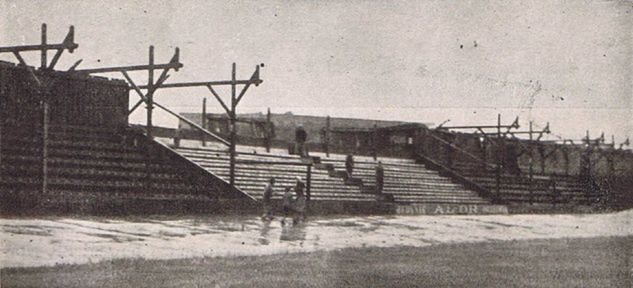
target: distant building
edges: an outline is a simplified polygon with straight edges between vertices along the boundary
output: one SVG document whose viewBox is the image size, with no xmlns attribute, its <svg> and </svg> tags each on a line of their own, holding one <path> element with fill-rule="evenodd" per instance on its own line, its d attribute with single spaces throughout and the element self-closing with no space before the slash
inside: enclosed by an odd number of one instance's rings
<svg viewBox="0 0 633 288">
<path fill-rule="evenodd" d="M 411 132 L 403 133 L 408 129 L 428 128 L 425 124 L 400 121 L 391 121 L 333 117 L 329 118 L 329 130 L 327 126 L 328 117 L 301 115 L 294 115 L 290 111 L 282 114 L 270 113 L 270 127 L 267 123 L 267 114 L 259 113 L 238 114 L 237 130 L 238 142 L 246 144 L 262 145 L 269 134 L 271 144 L 278 147 L 282 147 L 294 141 L 296 127 L 301 124 L 308 133 L 307 142 L 312 150 L 324 150 L 325 142 L 330 146 L 349 152 L 370 153 L 376 140 L 380 147 L 392 144 L 400 145 L 410 142 L 413 136 Z M 228 117 L 224 114 L 208 113 L 206 117 L 206 126 L 208 130 L 227 138 L 230 131 Z M 197 123 L 202 125 L 201 113 L 182 113 L 181 115 Z M 182 121 L 178 124 L 180 129 L 191 129 L 190 125 Z M 326 139 L 326 130 L 330 132 Z"/>
</svg>

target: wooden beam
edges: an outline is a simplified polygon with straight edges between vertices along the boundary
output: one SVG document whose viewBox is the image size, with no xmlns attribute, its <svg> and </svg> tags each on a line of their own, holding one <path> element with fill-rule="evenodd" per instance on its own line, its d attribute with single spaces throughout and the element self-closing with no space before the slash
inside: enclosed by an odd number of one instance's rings
<svg viewBox="0 0 633 288">
<path fill-rule="evenodd" d="M 146 99 L 146 98 L 144 94 L 138 87 L 134 82 L 126 71 L 121 71 L 121 72 L 128 82 L 141 98 L 144 102 Z"/>
<path fill-rule="evenodd" d="M 164 110 L 170 114 L 185 122 L 193 127 L 198 129 L 202 131 L 204 133 L 220 142 L 225 145 L 229 146 L 230 144 L 228 141 L 217 135 L 207 130 L 202 128 L 201 126 L 186 118 L 172 111 L 156 102 L 154 102 L 154 105 Z"/>
<path fill-rule="evenodd" d="M 74 70 L 74 71 L 88 74 L 103 73 L 115 72 L 128 71 L 126 72 L 132 71 L 147 70 L 154 69 L 158 70 L 159 69 L 171 69 L 182 68 L 184 64 L 178 63 L 168 63 L 166 64 L 140 65 L 112 67 L 99 68 Z M 149 87 L 146 85 L 138 87 L 142 89 L 146 89 Z"/>
<path fill-rule="evenodd" d="M 256 83 L 257 80 L 259 80 L 259 65 L 258 65 L 252 75 L 250 79 L 251 82 L 248 83 L 244 86 L 236 100 L 236 105 L 239 104 L 239 103 L 252 83 Z"/>
<path fill-rule="evenodd" d="M 231 111 L 220 97 L 217 92 L 213 89 L 211 85 L 207 85 L 206 87 L 207 87 L 216 99 L 221 105 L 226 112 L 229 117 L 231 116 Z"/>
<path fill-rule="evenodd" d="M 232 85 L 233 82 L 230 80 L 225 80 L 223 81 L 213 81 L 193 82 L 171 83 L 163 84 L 161 88 L 179 88 L 188 87 L 207 86 L 211 85 L 212 86 L 221 86 Z M 263 80 L 259 79 L 255 81 L 247 80 L 236 80 L 235 83 L 237 85 L 244 85 L 249 83 L 258 85 L 264 82 Z M 147 85 L 142 85 L 144 86 L 139 86 L 140 89 L 148 89 Z"/>
<path fill-rule="evenodd" d="M 142 100 L 140 100 L 128 111 L 128 115 L 129 115 L 135 111 L 141 104 L 145 102 L 145 101 L 141 99 Z"/>
<path fill-rule="evenodd" d="M 47 28 L 46 24 L 42 24 L 41 29 L 42 29 L 41 34 L 41 43 L 42 41 L 41 47 L 42 45 L 41 52 L 41 64 L 40 68 L 43 69 L 47 68 L 48 64 L 47 63 L 47 50 L 46 46 L 47 42 Z"/>
<path fill-rule="evenodd" d="M 18 51 L 13 51 L 13 53 L 17 59 L 20 63 L 20 65 L 27 66 L 26 62 L 24 60 L 21 56 Z"/>
</svg>

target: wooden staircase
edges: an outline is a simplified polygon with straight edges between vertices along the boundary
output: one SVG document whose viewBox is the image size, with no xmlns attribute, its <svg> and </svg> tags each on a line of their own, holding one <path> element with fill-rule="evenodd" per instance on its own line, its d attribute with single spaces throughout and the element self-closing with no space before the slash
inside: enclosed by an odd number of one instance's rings
<svg viewBox="0 0 633 288">
<path fill-rule="evenodd" d="M 384 179 L 383 194 L 388 196 L 394 203 L 414 203 L 489 204 L 489 201 L 481 197 L 476 193 L 453 181 L 449 177 L 441 176 L 438 172 L 428 169 L 424 165 L 418 164 L 412 159 L 388 158 L 381 157 L 380 160 L 384 169 Z M 354 168 L 351 179 L 359 179 L 353 181 L 350 185 L 360 185 L 369 193 L 375 190 L 376 183 L 375 170 L 378 161 L 370 157 L 355 156 Z M 329 158 L 320 158 L 323 163 L 331 165 L 341 175 L 347 176 L 345 169 L 345 155 L 331 154 Z M 361 182 L 359 184 L 353 182 Z"/>
<path fill-rule="evenodd" d="M 311 165 L 310 203 L 327 202 L 331 203 L 338 202 L 352 203 L 374 207 L 378 204 L 396 205 L 422 203 L 451 204 L 491 204 L 488 200 L 437 172 L 430 170 L 410 159 L 388 158 L 380 158 L 385 172 L 384 186 L 382 195 L 376 195 L 375 166 L 378 162 L 369 157 L 355 156 L 355 167 L 352 177 L 348 177 L 344 169 L 345 154 L 331 154 L 327 157 L 321 153 L 312 153 L 313 158 L 308 160 L 292 155 L 287 155 L 285 150 L 274 150 L 266 153 L 261 147 L 243 146 L 239 145 L 237 149 L 236 164 L 236 186 L 258 200 L 262 198 L 264 186 L 270 177 L 275 177 L 278 187 L 294 185 L 296 176 L 300 176 L 305 183 L 307 176 L 307 167 Z M 229 178 L 229 156 L 227 150 L 212 144 L 208 147 L 185 145 L 174 149 L 178 153 L 217 175 L 227 182 Z M 278 188 L 272 198 L 277 200 L 281 199 L 283 188 Z M 337 211 L 342 214 L 347 211 Z"/>
</svg>

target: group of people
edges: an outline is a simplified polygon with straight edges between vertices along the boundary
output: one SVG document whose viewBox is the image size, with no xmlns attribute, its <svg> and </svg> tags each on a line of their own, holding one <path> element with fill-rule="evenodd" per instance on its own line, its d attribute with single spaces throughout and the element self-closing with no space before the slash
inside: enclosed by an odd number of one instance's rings
<svg viewBox="0 0 633 288">
<path fill-rule="evenodd" d="M 293 224 L 305 220 L 306 206 L 307 206 L 306 187 L 300 176 L 297 176 L 295 185 L 286 187 L 283 195 L 282 210 L 283 217 L 280 223 L 285 224 L 286 218 L 291 215 L 293 216 Z M 264 189 L 263 206 L 263 212 L 262 219 L 266 221 L 272 220 L 274 210 L 272 200 L 275 188 L 275 178 L 271 177 L 266 185 Z M 295 143 L 289 149 L 290 154 L 300 155 L 302 157 L 308 157 L 308 152 L 306 148 L 307 133 L 301 124 L 295 129 Z M 381 195 L 384 185 L 384 169 L 380 160 L 375 167 L 376 185 L 376 193 Z M 354 160 L 352 154 L 348 154 L 345 161 L 345 166 L 347 178 L 352 178 L 354 167 Z"/>
<path fill-rule="evenodd" d="M 376 190 L 376 194 L 381 194 L 383 190 L 384 184 L 384 168 L 381 161 L 378 161 L 378 162 L 375 167 Z M 354 166 L 354 159 L 352 154 L 348 154 L 346 157 L 345 163 L 346 177 L 348 178 L 352 178 L 353 174 Z"/>
<path fill-rule="evenodd" d="M 283 217 L 281 222 L 284 226 L 287 218 L 292 215 L 293 225 L 305 220 L 306 216 L 305 215 L 307 204 L 307 200 L 305 192 L 306 187 L 300 176 L 296 176 L 296 181 L 294 186 L 287 186 L 284 191 L 282 205 L 282 213 Z M 263 220 L 268 221 L 272 220 L 274 211 L 273 207 L 272 198 L 275 188 L 275 178 L 271 177 L 266 185 L 264 189 L 264 195 L 263 199 L 264 211 L 262 218 Z"/>
</svg>

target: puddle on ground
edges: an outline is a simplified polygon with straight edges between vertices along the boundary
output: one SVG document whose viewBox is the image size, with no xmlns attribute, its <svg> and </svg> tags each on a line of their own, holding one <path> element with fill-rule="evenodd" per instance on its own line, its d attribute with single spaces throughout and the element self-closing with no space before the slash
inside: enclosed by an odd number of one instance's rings
<svg viewBox="0 0 633 288">
<path fill-rule="evenodd" d="M 226 257 L 334 250 L 349 247 L 377 247 L 410 246 L 418 247 L 446 243 L 519 240 L 576 237 L 624 236 L 633 234 L 631 222 L 633 211 L 609 214 L 577 215 L 522 215 L 444 216 L 368 216 L 312 217 L 305 222 L 293 226 L 291 218 L 283 225 L 278 217 L 271 221 L 262 221 L 256 216 L 198 216 L 135 218 L 129 220 L 88 217 L 84 218 L 46 219 L 0 219 L 0 267 L 21 267 L 92 262 L 125 258 L 170 259 L 200 257 Z"/>
<path fill-rule="evenodd" d="M 12 225 L 3 225 L 3 226 L 0 231 L 2 231 L 2 234 L 12 234 L 36 236 L 52 236 L 51 231 L 44 228 L 32 227 L 23 227 Z"/>
<path fill-rule="evenodd" d="M 143 238 L 139 238 L 126 236 L 110 234 L 96 233 L 83 233 L 86 235 L 94 237 L 106 239 L 111 240 L 118 243 L 130 242 L 137 241 L 144 241 L 144 239 Z"/>
</svg>

